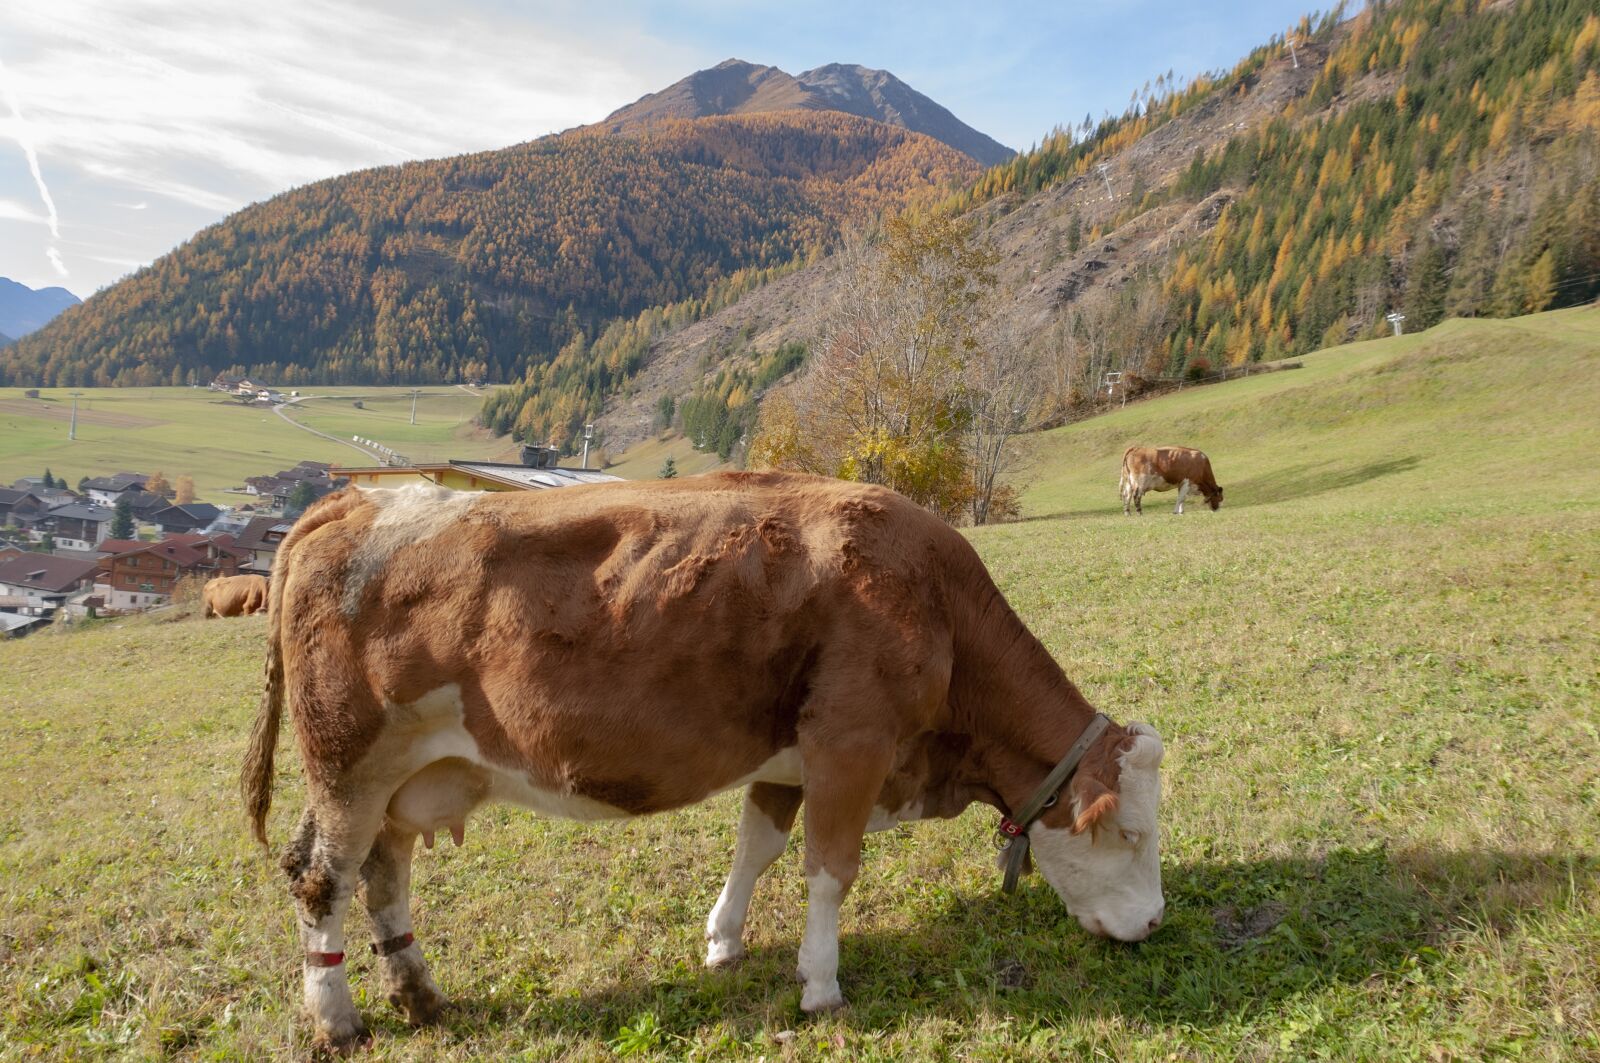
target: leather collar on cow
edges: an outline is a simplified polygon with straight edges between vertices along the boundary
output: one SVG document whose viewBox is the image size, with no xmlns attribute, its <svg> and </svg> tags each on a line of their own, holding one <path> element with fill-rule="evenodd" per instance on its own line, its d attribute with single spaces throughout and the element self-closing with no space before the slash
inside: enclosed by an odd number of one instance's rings
<svg viewBox="0 0 1600 1063">
<path fill-rule="evenodd" d="M 1060 791 L 1068 782 L 1090 747 L 1104 732 L 1111 722 L 1105 715 L 1097 712 L 1087 727 L 1034 793 L 1013 818 L 1002 815 L 997 834 L 998 843 L 1004 854 L 1004 871 L 1003 892 L 1014 892 L 1029 850 L 1028 827 L 1043 811 L 1056 803 Z"/>
</svg>

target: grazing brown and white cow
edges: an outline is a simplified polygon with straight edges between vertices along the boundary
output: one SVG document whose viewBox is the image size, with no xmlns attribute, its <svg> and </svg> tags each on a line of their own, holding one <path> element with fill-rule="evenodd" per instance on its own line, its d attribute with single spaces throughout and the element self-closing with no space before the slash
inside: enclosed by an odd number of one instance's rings
<svg viewBox="0 0 1600 1063">
<path fill-rule="evenodd" d="M 1124 455 L 1119 487 L 1126 515 L 1135 510 L 1142 515 L 1142 496 L 1149 491 L 1178 490 L 1175 513 L 1183 514 L 1185 500 L 1191 488 L 1199 489 L 1213 511 L 1219 510 L 1223 500 L 1223 489 L 1216 483 L 1208 456 L 1196 449 L 1176 446 L 1158 447 L 1129 446 Z"/>
<path fill-rule="evenodd" d="M 268 584 L 266 579 L 259 575 L 218 576 L 205 583 L 202 594 L 204 618 L 246 616 L 267 610 Z"/>
<path fill-rule="evenodd" d="M 308 805 L 282 860 L 303 928 L 305 1000 L 321 1043 L 344 1047 L 367 1036 L 345 980 L 345 914 L 358 885 L 373 925 L 385 996 L 418 1024 L 432 1019 L 444 1004 L 412 934 L 407 885 L 415 838 L 449 830 L 459 843 L 469 814 L 483 801 L 511 801 L 549 815 L 600 821 L 680 808 L 734 787 L 747 787 L 732 870 L 707 923 L 708 965 L 736 960 L 756 878 L 781 855 L 803 801 L 808 914 L 797 963 L 807 1012 L 843 1005 L 837 974 L 839 906 L 857 875 L 863 834 L 907 820 L 955 816 L 976 800 L 998 807 L 1071 912 L 1090 933 L 1134 942 L 1147 936 L 1163 918 L 1156 815 L 1162 742 L 1146 725 L 1116 726 L 1097 714 L 1006 603 L 966 539 L 890 490 L 798 475 L 731 473 L 651 483 L 613 483 L 534 493 L 465 494 L 428 486 L 345 490 L 308 510 L 279 549 L 272 577 L 266 688 L 242 778 L 246 807 L 263 842 L 281 712 L 287 701 L 307 774 Z"/>
</svg>

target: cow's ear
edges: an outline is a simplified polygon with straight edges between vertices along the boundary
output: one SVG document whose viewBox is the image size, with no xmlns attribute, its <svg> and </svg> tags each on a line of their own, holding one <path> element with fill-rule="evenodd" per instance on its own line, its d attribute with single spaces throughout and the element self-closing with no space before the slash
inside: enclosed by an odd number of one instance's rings
<svg viewBox="0 0 1600 1063">
<path fill-rule="evenodd" d="M 1097 826 L 1102 817 L 1114 811 L 1117 807 L 1118 795 L 1093 775 L 1081 773 L 1074 778 L 1070 788 L 1074 818 L 1071 829 L 1073 834 L 1080 834 Z"/>
<path fill-rule="evenodd" d="M 1159 735 L 1154 728 L 1146 724 L 1136 722 L 1129 725 L 1128 731 L 1134 738 L 1121 759 L 1125 766 L 1152 770 L 1158 768 L 1164 756 L 1164 747 Z"/>
</svg>

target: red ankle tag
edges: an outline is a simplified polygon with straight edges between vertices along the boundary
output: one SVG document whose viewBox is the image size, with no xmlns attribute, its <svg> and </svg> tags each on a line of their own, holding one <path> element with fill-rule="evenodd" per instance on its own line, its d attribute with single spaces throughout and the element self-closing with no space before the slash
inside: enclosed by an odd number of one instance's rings
<svg viewBox="0 0 1600 1063">
<path fill-rule="evenodd" d="M 381 957 L 388 956 L 403 950 L 414 943 L 414 935 L 410 932 L 371 945 L 374 954 Z"/>
<path fill-rule="evenodd" d="M 329 968 L 334 967 L 344 963 L 345 953 L 341 952 L 305 952 L 305 962 L 308 967 Z"/>
</svg>

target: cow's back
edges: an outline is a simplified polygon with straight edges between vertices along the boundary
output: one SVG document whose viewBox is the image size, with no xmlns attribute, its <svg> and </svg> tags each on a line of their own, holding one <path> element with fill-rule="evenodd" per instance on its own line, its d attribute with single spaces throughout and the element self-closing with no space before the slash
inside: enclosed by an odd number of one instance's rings
<svg viewBox="0 0 1600 1063">
<path fill-rule="evenodd" d="M 718 750 L 720 762 L 747 770 L 794 741 L 798 713 L 821 658 L 837 676 L 858 669 L 917 677 L 926 661 L 949 655 L 949 627 L 938 562 L 956 533 L 891 491 L 811 477 L 737 472 L 663 482 L 594 485 L 531 493 L 463 494 L 430 487 L 346 492 L 310 513 L 308 530 L 280 548 L 273 588 L 274 629 L 282 632 L 290 697 L 301 732 L 323 747 L 312 756 L 348 766 L 400 710 L 446 688 L 459 689 L 465 726 L 487 757 L 523 766 L 535 777 L 576 779 L 575 788 L 628 811 L 651 811 L 696 801 L 719 783 L 664 769 Z M 343 677 L 345 689 L 330 693 L 327 677 Z M 338 727 L 317 723 L 338 714 Z"/>
<path fill-rule="evenodd" d="M 258 575 L 220 576 L 207 581 L 202 592 L 206 616 L 230 617 L 253 614 L 265 608 L 267 588 L 266 580 Z"/>
<path fill-rule="evenodd" d="M 1197 485 L 1214 485 L 1209 459 L 1205 453 L 1195 448 L 1178 446 L 1157 447 L 1157 465 L 1172 482 L 1189 481 Z"/>
</svg>

